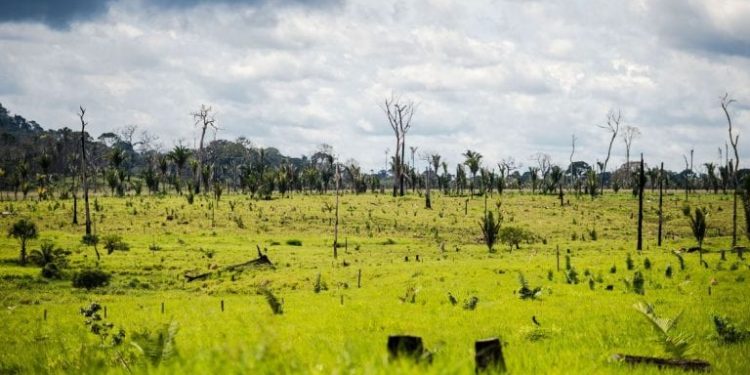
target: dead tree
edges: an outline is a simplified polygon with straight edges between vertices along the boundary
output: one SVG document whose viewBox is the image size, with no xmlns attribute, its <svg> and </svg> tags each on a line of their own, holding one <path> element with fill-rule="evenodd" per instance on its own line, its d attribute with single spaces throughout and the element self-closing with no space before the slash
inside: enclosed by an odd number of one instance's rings
<svg viewBox="0 0 750 375">
<path fill-rule="evenodd" d="M 626 177 L 628 184 L 629 188 L 631 183 L 631 178 L 629 158 L 630 153 L 633 140 L 642 134 L 641 133 L 638 127 L 628 125 L 623 128 L 622 137 L 625 144 L 626 150 L 626 165 L 628 169 L 628 173 Z"/>
<path fill-rule="evenodd" d="M 336 162 L 335 169 L 335 177 L 334 175 L 335 183 L 335 211 L 334 232 L 333 249 L 333 253 L 334 259 L 337 259 L 338 237 L 339 215 L 339 193 L 341 177 L 340 170 L 338 161 Z"/>
<path fill-rule="evenodd" d="M 607 165 L 611 155 L 611 151 L 613 143 L 617 136 L 619 132 L 620 125 L 622 121 L 622 115 L 619 109 L 615 114 L 615 110 L 610 110 L 607 116 L 607 121 L 606 125 L 600 125 L 598 126 L 612 133 L 612 136 L 610 140 L 607 155 L 605 159 L 601 169 L 600 182 L 600 194 L 604 195 L 603 194 L 604 186 L 604 172 L 606 171 Z"/>
<path fill-rule="evenodd" d="M 198 171 L 194 177 L 195 183 L 195 193 L 200 193 L 201 175 L 203 171 L 205 159 L 204 150 L 204 140 L 206 132 L 209 127 L 213 128 L 215 131 L 219 129 L 215 126 L 215 119 L 212 113 L 212 107 L 202 104 L 198 112 L 191 113 L 195 122 L 195 125 L 199 127 L 201 131 L 200 143 L 199 144 L 198 167 Z M 208 183 L 206 181 L 205 191 L 209 191 Z"/>
<path fill-rule="evenodd" d="M 386 98 L 381 108 L 386 114 L 390 125 L 393 130 L 396 137 L 396 147 L 394 161 L 394 181 L 393 194 L 394 198 L 398 194 L 404 196 L 404 189 L 405 175 L 404 171 L 405 149 L 405 137 L 411 126 L 411 122 L 415 109 L 415 104 L 411 101 L 402 104 L 400 99 L 391 95 L 391 98 Z"/>
<path fill-rule="evenodd" d="M 85 230 L 86 236 L 91 236 L 91 224 L 89 200 L 86 161 L 86 135 L 85 128 L 88 124 L 84 119 L 86 109 L 79 105 L 80 112 L 78 114 L 81 124 L 81 175 L 85 206 Z"/>
<path fill-rule="evenodd" d="M 734 135 L 733 130 L 731 117 L 727 108 L 736 100 L 729 98 L 728 92 L 726 93 L 721 99 L 721 106 L 725 114 L 728 124 L 729 140 L 734 152 L 734 163 L 731 174 L 731 178 L 733 185 L 733 219 L 732 242 L 732 247 L 736 247 L 737 243 L 737 203 L 738 197 L 737 190 L 738 186 L 737 173 L 739 164 L 738 145 L 738 141 L 739 135 Z"/>
<path fill-rule="evenodd" d="M 638 206 L 638 213 L 637 236 L 637 251 L 641 252 L 642 248 L 643 216 L 643 200 L 644 190 L 646 179 L 644 171 L 644 167 L 643 154 L 641 153 L 639 168 L 638 179 L 638 197 L 639 201 Z"/>
</svg>

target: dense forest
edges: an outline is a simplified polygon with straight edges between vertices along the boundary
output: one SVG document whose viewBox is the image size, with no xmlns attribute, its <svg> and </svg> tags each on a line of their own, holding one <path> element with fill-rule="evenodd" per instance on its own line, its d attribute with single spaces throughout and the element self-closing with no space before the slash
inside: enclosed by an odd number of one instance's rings
<svg viewBox="0 0 750 375">
<path fill-rule="evenodd" d="M 403 174 L 403 183 L 407 190 L 417 191 L 426 188 L 426 182 L 446 194 L 462 195 L 468 192 L 502 193 L 504 189 L 525 189 L 546 194 L 566 190 L 579 195 L 595 195 L 602 187 L 616 190 L 633 187 L 639 164 L 636 160 L 623 164 L 612 172 L 605 170 L 603 164 L 575 161 L 566 166 L 554 165 L 548 154 L 536 153 L 530 166 L 524 166 L 512 159 L 493 162 L 485 160 L 479 152 L 466 150 L 465 159 L 452 166 L 438 154 L 422 156 L 429 166 L 423 171 L 415 169 L 413 147 L 412 158 L 392 156 L 389 170 L 364 172 L 355 159 L 338 160 L 332 146 L 320 144 L 314 154 L 297 157 L 284 155 L 275 147 L 256 147 L 251 140 L 241 137 L 234 140 L 217 139 L 209 140 L 204 148 L 192 148 L 179 142 L 170 149 L 162 149 L 155 137 L 146 131 L 138 132 L 137 126 L 128 126 L 103 133 L 97 137 L 70 128 L 50 129 L 11 112 L 0 104 L 0 190 L 12 193 L 15 199 L 34 193 L 40 200 L 55 194 L 66 196 L 80 189 L 79 175 L 81 166 L 82 140 L 85 140 L 86 163 L 93 191 L 115 195 L 174 192 L 180 194 L 205 192 L 240 191 L 262 199 L 270 199 L 274 192 L 284 196 L 292 192 L 327 192 L 334 188 L 339 175 L 342 188 L 354 193 L 383 192 L 394 180 L 394 174 Z M 686 163 L 685 170 L 660 172 L 656 162 L 645 170 L 646 187 L 655 188 L 661 175 L 666 189 L 726 191 L 731 188 L 732 161 L 728 157 L 725 165 Z M 215 123 L 209 106 L 193 114 L 202 139 Z M 78 117 L 85 123 L 84 111 Z M 747 170 L 740 170 L 738 175 L 743 176 Z"/>
</svg>

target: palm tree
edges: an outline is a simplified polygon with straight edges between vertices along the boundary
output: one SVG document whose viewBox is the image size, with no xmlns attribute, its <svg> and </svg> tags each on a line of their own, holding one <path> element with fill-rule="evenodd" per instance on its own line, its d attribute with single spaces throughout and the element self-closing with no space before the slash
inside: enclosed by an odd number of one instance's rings
<svg viewBox="0 0 750 375">
<path fill-rule="evenodd" d="M 37 228 L 34 222 L 26 219 L 21 219 L 8 229 L 8 237 L 12 237 L 18 239 L 20 242 L 21 247 L 20 252 L 20 258 L 19 260 L 21 265 L 25 265 L 27 256 L 26 246 L 28 241 L 32 239 L 36 239 L 38 236 Z"/>
<path fill-rule="evenodd" d="M 482 156 L 480 153 L 471 150 L 467 150 L 463 155 L 467 159 L 463 162 L 469 169 L 472 175 L 472 179 L 470 183 L 470 192 L 473 197 L 474 180 L 475 181 L 477 173 L 480 167 Z"/>
<path fill-rule="evenodd" d="M 714 163 L 706 163 L 703 165 L 707 168 L 708 184 L 707 189 L 713 189 L 714 193 L 714 194 L 718 193 L 718 180 L 715 173 L 715 169 L 716 167 Z"/>
<path fill-rule="evenodd" d="M 561 168 L 558 166 L 553 166 L 550 173 L 551 183 L 551 188 L 553 192 L 556 187 L 559 189 L 558 197 L 559 196 L 561 206 L 565 205 L 564 204 L 564 196 L 562 182 L 563 173 Z"/>
<path fill-rule="evenodd" d="M 158 166 L 160 173 L 161 177 L 162 189 L 165 193 L 166 191 L 166 175 L 168 171 L 168 163 L 169 159 L 167 155 L 161 155 L 158 159 Z"/>
<path fill-rule="evenodd" d="M 702 255 L 703 251 L 702 246 L 705 236 L 707 227 L 707 223 L 706 219 L 707 215 L 707 212 L 705 208 L 695 208 L 694 215 L 691 215 L 691 210 L 689 206 L 685 206 L 683 209 L 683 214 L 690 219 L 690 223 L 691 229 L 695 238 L 698 243 L 698 249 L 700 256 L 700 260 L 702 264 Z"/>
<path fill-rule="evenodd" d="M 537 182 L 538 178 L 539 168 L 535 167 L 529 167 L 528 172 L 529 172 L 532 185 L 532 193 L 536 193 L 535 192 L 537 186 Z"/>
<path fill-rule="evenodd" d="M 484 241 L 487 246 L 490 253 L 494 252 L 493 246 L 497 241 L 501 223 L 500 220 L 495 221 L 492 211 L 488 211 L 485 215 L 480 223 L 480 228 L 481 226 Z"/>
<path fill-rule="evenodd" d="M 180 186 L 179 185 L 181 178 L 181 172 L 190 157 L 191 151 L 185 147 L 181 145 L 176 145 L 172 151 L 168 155 L 169 159 L 172 160 L 176 167 L 176 176 L 177 182 L 176 186 Z"/>
</svg>

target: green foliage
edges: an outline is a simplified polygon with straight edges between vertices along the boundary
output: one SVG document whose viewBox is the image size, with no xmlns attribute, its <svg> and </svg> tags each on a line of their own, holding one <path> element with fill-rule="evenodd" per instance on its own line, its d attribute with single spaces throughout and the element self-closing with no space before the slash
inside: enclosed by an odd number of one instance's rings
<svg viewBox="0 0 750 375">
<path fill-rule="evenodd" d="M 665 270 L 665 277 L 670 278 L 672 277 L 673 271 L 671 264 L 667 266 Z"/>
<path fill-rule="evenodd" d="M 750 332 L 741 329 L 731 322 L 729 318 L 725 316 L 720 316 L 714 315 L 713 320 L 714 326 L 720 340 L 725 343 L 735 343 L 743 341 L 749 337 L 750 337 Z"/>
<path fill-rule="evenodd" d="M 641 272 L 637 270 L 634 274 L 632 281 L 632 286 L 633 292 L 637 294 L 644 295 L 645 293 L 645 280 Z"/>
<path fill-rule="evenodd" d="M 110 234 L 112 235 L 107 235 L 102 238 L 104 244 L 104 248 L 107 249 L 107 253 L 111 254 L 115 251 L 128 251 L 130 248 L 128 244 L 123 241 L 121 236 L 114 234 Z"/>
<path fill-rule="evenodd" d="M 84 323 L 89 329 L 91 333 L 99 337 L 100 341 L 100 348 L 104 349 L 121 345 L 124 341 L 126 335 L 124 329 L 114 330 L 114 324 L 105 320 L 99 313 L 102 309 L 101 305 L 93 301 L 88 307 L 81 308 L 80 312 L 85 318 Z"/>
<path fill-rule="evenodd" d="M 38 233 L 36 224 L 28 219 L 22 218 L 14 223 L 8 230 L 8 237 L 12 237 L 18 239 L 21 245 L 19 261 L 21 265 L 25 265 L 27 260 L 27 254 L 26 247 L 28 240 L 35 239 L 38 237 Z"/>
<path fill-rule="evenodd" d="M 132 344 L 150 361 L 152 365 L 157 366 L 174 358 L 178 357 L 176 345 L 176 336 L 179 330 L 179 325 L 175 320 L 168 323 L 164 324 L 153 332 L 147 329 L 143 329 L 132 334 Z"/>
<path fill-rule="evenodd" d="M 72 281 L 72 286 L 75 288 L 84 288 L 88 290 L 108 285 L 112 275 L 100 269 L 84 269 L 74 274 Z"/>
<path fill-rule="evenodd" d="M 492 212 L 491 211 L 486 213 L 482 220 L 480 224 L 485 245 L 487 246 L 489 252 L 494 252 L 493 248 L 498 238 L 498 234 L 500 230 L 501 222 L 499 221 L 496 222 Z"/>
<path fill-rule="evenodd" d="M 537 237 L 531 232 L 523 228 L 509 226 L 505 226 L 500 230 L 499 235 L 500 241 L 505 244 L 509 246 L 509 250 L 512 250 L 514 248 L 519 249 L 522 242 L 530 244 L 534 243 Z"/>
<path fill-rule="evenodd" d="M 519 272 L 518 276 L 518 280 L 520 287 L 518 291 L 519 298 L 524 299 L 531 299 L 533 300 L 541 296 L 542 287 L 536 287 L 532 289 L 529 287 L 528 283 L 523 274 L 523 273 Z"/>
<path fill-rule="evenodd" d="M 566 282 L 569 284 L 578 284 L 580 281 L 578 277 L 578 273 L 575 268 L 571 266 L 565 273 L 566 278 Z"/>
<path fill-rule="evenodd" d="M 634 268 L 634 262 L 632 258 L 630 253 L 628 253 L 627 256 L 626 260 L 626 264 L 627 270 L 633 270 Z"/>
<path fill-rule="evenodd" d="M 319 293 L 322 291 L 328 290 L 328 287 L 326 283 L 322 278 L 322 275 L 319 273 L 317 276 L 315 284 L 313 289 L 315 293 Z"/>
<path fill-rule="evenodd" d="M 639 312 L 650 322 L 659 335 L 659 341 L 663 346 L 666 353 L 675 358 L 683 358 L 691 348 L 690 340 L 690 336 L 683 334 L 674 334 L 671 332 L 676 325 L 681 315 L 681 313 L 672 319 L 658 317 L 655 313 L 653 305 L 640 302 L 632 306 Z"/>
<path fill-rule="evenodd" d="M 302 241 L 297 239 L 290 239 L 286 241 L 286 244 L 290 246 L 302 246 Z"/>
<path fill-rule="evenodd" d="M 463 309 L 466 310 L 475 310 L 479 300 L 479 298 L 475 296 L 471 296 L 470 298 L 464 301 Z"/>
<path fill-rule="evenodd" d="M 689 219 L 690 223 L 690 227 L 695 238 L 698 244 L 699 249 L 702 249 L 702 245 L 706 234 L 707 226 L 707 212 L 705 208 L 697 208 L 694 210 L 694 214 L 691 214 L 691 210 L 689 206 L 685 206 L 683 209 L 683 214 Z"/>
<path fill-rule="evenodd" d="M 644 260 L 644 269 L 648 270 L 650 269 L 652 265 L 651 262 L 647 256 Z"/>
</svg>

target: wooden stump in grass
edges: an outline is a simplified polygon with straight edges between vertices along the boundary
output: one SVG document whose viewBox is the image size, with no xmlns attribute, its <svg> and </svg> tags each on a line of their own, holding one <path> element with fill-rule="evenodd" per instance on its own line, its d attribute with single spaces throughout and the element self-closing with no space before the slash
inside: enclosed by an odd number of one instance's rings
<svg viewBox="0 0 750 375">
<path fill-rule="evenodd" d="M 417 336 L 401 335 L 393 335 L 388 337 L 387 346 L 390 360 L 393 360 L 401 358 L 407 358 L 412 359 L 418 362 L 423 361 L 431 362 L 433 355 L 424 349 L 422 338 Z"/>
<path fill-rule="evenodd" d="M 502 350 L 502 344 L 498 338 L 489 338 L 487 339 L 479 340 L 475 342 L 475 372 L 480 373 L 486 371 L 491 371 L 500 373 L 508 371 L 507 370 Z"/>
</svg>

